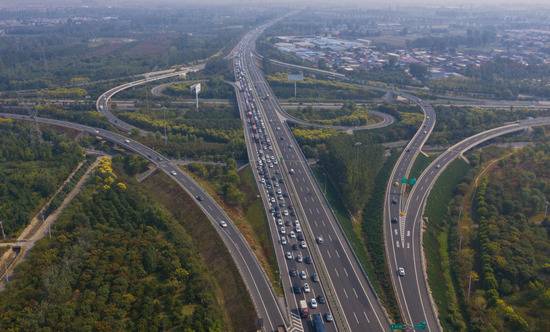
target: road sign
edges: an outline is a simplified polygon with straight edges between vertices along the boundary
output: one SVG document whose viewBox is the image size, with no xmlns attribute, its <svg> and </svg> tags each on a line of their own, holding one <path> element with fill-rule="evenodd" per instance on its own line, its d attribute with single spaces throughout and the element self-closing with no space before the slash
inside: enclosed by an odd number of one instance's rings
<svg viewBox="0 0 550 332">
<path fill-rule="evenodd" d="M 407 184 L 408 182 L 407 176 L 406 178 L 405 176 L 401 179 L 401 183 L 403 184 Z"/>
<path fill-rule="evenodd" d="M 414 328 L 420 330 L 425 330 L 427 326 L 427 323 L 424 321 L 421 322 L 416 324 L 414 324 Z"/>
<path fill-rule="evenodd" d="M 405 329 L 406 325 L 401 323 L 394 323 L 396 324 L 391 324 L 390 327 L 391 330 L 401 330 Z"/>
<path fill-rule="evenodd" d="M 411 178 L 409 181 L 409 185 L 413 186 L 416 182 L 416 178 Z"/>
</svg>

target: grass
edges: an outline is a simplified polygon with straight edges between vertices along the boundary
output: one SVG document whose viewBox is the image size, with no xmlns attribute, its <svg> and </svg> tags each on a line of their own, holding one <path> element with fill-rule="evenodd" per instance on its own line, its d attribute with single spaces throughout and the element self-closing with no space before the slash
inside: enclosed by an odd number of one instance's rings
<svg viewBox="0 0 550 332">
<path fill-rule="evenodd" d="M 437 155 L 433 154 L 430 154 L 427 158 L 424 154 L 420 153 L 417 157 L 414 163 L 410 173 L 409 178 L 417 178 L 420 176 L 424 169 L 426 169 L 432 161 L 436 159 Z"/>
<path fill-rule="evenodd" d="M 152 198 L 165 207 L 183 226 L 192 237 L 197 248 L 216 286 L 214 292 L 224 315 L 225 326 L 231 331 L 250 331 L 255 330 L 254 323 L 256 319 L 255 310 L 246 288 L 236 267 L 229 253 L 213 227 L 201 210 L 195 204 L 189 195 L 163 173 L 156 173 L 141 183 L 147 190 Z"/>
<path fill-rule="evenodd" d="M 448 206 L 454 196 L 454 190 L 467 173 L 470 167 L 464 160 L 458 159 L 451 163 L 445 171 L 436 182 L 428 198 L 425 215 L 428 219 L 427 225 L 427 229 L 424 234 L 424 247 L 427 263 L 428 281 L 435 301 L 439 311 L 440 320 L 444 330 L 453 330 L 453 326 L 451 322 L 457 319 L 463 319 L 460 313 L 458 301 L 452 280 L 449 259 L 449 251 L 448 242 L 450 225 L 446 220 L 449 218 L 448 213 Z"/>
<path fill-rule="evenodd" d="M 252 249 L 269 278 L 276 294 L 281 295 L 283 292 L 281 281 L 273 245 L 271 239 L 268 225 L 263 206 L 251 169 L 246 166 L 239 174 L 241 185 L 240 190 L 245 196 L 244 201 L 238 206 L 233 206 L 226 203 L 223 198 L 216 190 L 217 185 L 216 180 L 207 180 L 188 170 L 184 169 L 189 174 L 220 204 L 239 229 Z"/>
<path fill-rule="evenodd" d="M 391 282 L 385 252 L 383 230 L 383 223 L 384 205 L 386 188 L 391 172 L 398 157 L 398 153 L 393 153 L 384 163 L 375 180 L 372 195 L 367 204 L 364 211 L 363 228 L 364 236 L 373 269 L 375 273 L 371 275 L 371 279 L 379 296 L 385 304 L 389 313 L 396 321 L 400 321 L 400 316 L 396 298 Z"/>
</svg>

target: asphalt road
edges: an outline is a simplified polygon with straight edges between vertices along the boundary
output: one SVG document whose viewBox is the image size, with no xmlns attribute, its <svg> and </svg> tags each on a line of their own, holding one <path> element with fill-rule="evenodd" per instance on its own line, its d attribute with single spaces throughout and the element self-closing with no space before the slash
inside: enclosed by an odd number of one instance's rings
<svg viewBox="0 0 550 332">
<path fill-rule="evenodd" d="M 245 36 L 234 53 L 235 61 L 242 72 L 242 77 L 237 83 L 241 88 L 249 90 L 251 101 L 255 106 L 265 123 L 268 136 L 273 144 L 274 152 L 283 170 L 281 174 L 289 189 L 289 195 L 301 220 L 308 244 L 314 258 L 315 268 L 321 278 L 321 284 L 333 314 L 339 330 L 362 331 L 381 331 L 389 329 L 389 322 L 383 308 L 371 287 L 340 227 L 314 178 L 298 145 L 288 128 L 277 114 L 282 110 L 254 60 L 253 54 L 257 37 L 264 30 L 260 28 Z M 325 241 L 320 245 L 315 244 L 315 240 L 320 235 Z"/>
<path fill-rule="evenodd" d="M 64 121 L 16 114 L 0 113 L 0 117 L 29 121 L 68 128 L 84 132 L 104 139 L 136 153 L 149 160 L 181 186 L 187 193 L 193 197 L 196 203 L 206 215 L 220 236 L 232 257 L 251 296 L 258 315 L 263 321 L 265 331 L 275 331 L 279 325 L 288 325 L 285 321 L 285 316 L 278 303 L 277 299 L 265 274 L 252 250 L 238 229 L 218 204 L 188 175 L 183 172 L 167 158 L 154 150 L 138 142 L 119 134 L 107 130 Z M 228 227 L 223 228 L 219 225 L 221 220 L 227 221 Z"/>
<path fill-rule="evenodd" d="M 399 279 L 404 279 L 404 285 L 407 289 L 406 294 L 410 294 L 407 300 L 408 307 L 413 322 L 428 321 L 428 331 L 439 331 L 440 327 L 437 323 L 437 318 L 434 303 L 430 300 L 429 287 L 425 270 L 425 261 L 422 243 L 422 217 L 429 193 L 438 178 L 453 160 L 459 157 L 468 150 L 478 145 L 496 137 L 526 129 L 532 127 L 550 125 L 550 118 L 541 117 L 510 124 L 482 132 L 465 139 L 445 151 L 425 169 L 412 189 L 404 206 L 405 216 L 405 224 L 404 231 L 410 239 L 411 248 L 401 246 L 400 253 L 403 257 L 403 266 L 408 272 L 406 276 Z M 418 304 L 419 299 L 424 310 L 413 310 Z M 411 293 L 408 288 L 416 291 Z"/>
</svg>

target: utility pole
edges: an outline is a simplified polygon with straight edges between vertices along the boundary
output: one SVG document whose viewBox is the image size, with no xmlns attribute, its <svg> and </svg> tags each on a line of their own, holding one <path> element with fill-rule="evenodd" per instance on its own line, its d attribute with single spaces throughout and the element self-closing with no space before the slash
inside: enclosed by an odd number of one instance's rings
<svg viewBox="0 0 550 332">
<path fill-rule="evenodd" d="M 6 235 L 5 234 L 2 220 L 0 220 L 0 227 L 4 241 L 6 239 Z"/>
<path fill-rule="evenodd" d="M 167 133 L 167 129 L 166 112 L 166 108 L 167 107 L 163 106 L 163 110 L 164 126 L 164 135 L 165 145 L 167 145 L 168 139 Z"/>
</svg>

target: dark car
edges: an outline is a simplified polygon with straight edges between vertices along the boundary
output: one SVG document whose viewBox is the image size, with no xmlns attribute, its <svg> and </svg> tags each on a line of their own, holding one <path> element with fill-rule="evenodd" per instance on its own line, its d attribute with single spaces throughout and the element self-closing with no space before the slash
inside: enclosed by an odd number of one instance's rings
<svg viewBox="0 0 550 332">
<path fill-rule="evenodd" d="M 317 300 L 319 304 L 325 304 L 326 302 L 325 297 L 322 295 L 318 295 Z"/>
<path fill-rule="evenodd" d="M 292 246 L 293 251 L 294 250 L 298 250 L 298 246 L 295 242 Z"/>
<path fill-rule="evenodd" d="M 304 262 L 307 264 L 311 264 L 312 262 L 312 260 L 310 256 L 306 256 L 305 258 L 304 256 Z"/>
<path fill-rule="evenodd" d="M 391 220 L 392 223 L 396 223 L 398 221 L 397 217 L 393 217 Z"/>
<path fill-rule="evenodd" d="M 295 277 L 299 274 L 298 273 L 296 269 L 291 269 L 289 272 L 289 273 L 291 277 Z"/>
<path fill-rule="evenodd" d="M 195 196 L 195 197 L 198 201 L 202 201 L 203 200 L 202 196 L 198 195 Z"/>
<path fill-rule="evenodd" d="M 302 232 L 298 232 L 300 233 L 297 233 L 297 239 L 300 241 L 304 241 L 304 236 Z"/>
<path fill-rule="evenodd" d="M 296 285 L 295 286 L 294 284 L 293 289 L 294 294 L 301 294 L 302 291 L 300 286 Z"/>
</svg>

